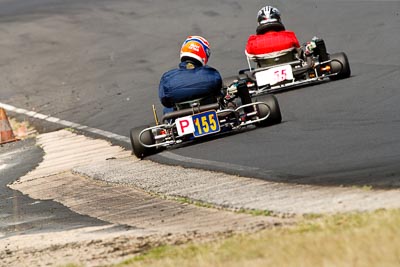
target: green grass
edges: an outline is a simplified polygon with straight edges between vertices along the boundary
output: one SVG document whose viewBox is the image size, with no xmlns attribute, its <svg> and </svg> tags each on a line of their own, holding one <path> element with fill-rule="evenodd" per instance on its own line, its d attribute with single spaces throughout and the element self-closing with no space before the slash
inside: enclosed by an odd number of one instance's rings
<svg viewBox="0 0 400 267">
<path fill-rule="evenodd" d="M 176 201 L 183 204 L 188 204 L 193 205 L 198 207 L 211 208 L 218 208 L 220 209 L 232 211 L 237 213 L 248 214 L 256 216 L 274 216 L 274 212 L 267 210 L 252 210 L 242 209 L 234 210 L 226 209 L 219 207 L 216 206 L 210 203 L 199 201 L 193 200 L 189 198 L 181 197 L 164 197 L 165 199 L 172 200 Z M 162 197 L 164 196 L 157 195 L 155 196 Z"/>
<path fill-rule="evenodd" d="M 318 215 L 305 216 L 298 224 L 288 227 L 277 227 L 254 234 L 248 234 L 238 235 L 227 239 L 205 244 L 189 244 L 181 246 L 163 246 L 153 249 L 142 255 L 133 258 L 117 265 L 118 267 L 141 266 L 188 266 L 192 267 L 201 266 L 256 266 L 346 266 L 400 266 L 400 210 L 380 210 L 370 213 L 363 213 L 343 214 L 324 216 Z"/>
</svg>

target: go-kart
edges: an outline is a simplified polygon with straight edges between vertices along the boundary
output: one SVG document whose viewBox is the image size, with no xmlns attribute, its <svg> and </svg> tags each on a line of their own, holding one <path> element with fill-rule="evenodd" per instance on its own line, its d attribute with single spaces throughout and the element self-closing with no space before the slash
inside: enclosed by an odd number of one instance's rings
<svg viewBox="0 0 400 267">
<path fill-rule="evenodd" d="M 307 56 L 304 49 L 295 49 L 281 53 L 273 53 L 261 56 L 247 56 L 247 59 L 249 68 L 241 70 L 237 75 L 225 79 L 225 83 L 229 83 L 234 80 L 239 79 L 246 79 L 248 88 L 251 96 L 256 96 L 264 94 L 273 93 L 305 85 L 323 82 L 325 81 L 342 79 L 350 77 L 351 73 L 348 57 L 344 52 L 329 54 L 323 40 L 314 37 L 312 41 L 302 46 L 309 48 Z"/>
<path fill-rule="evenodd" d="M 237 86 L 241 81 L 225 89 L 226 95 L 217 100 L 207 104 L 204 98 L 197 99 L 176 104 L 175 110 L 171 112 L 164 114 L 159 121 L 156 110 L 153 104 L 153 113 L 155 120 L 155 126 L 146 125 L 130 129 L 130 138 L 132 146 L 133 154 L 142 159 L 147 156 L 158 153 L 164 149 L 181 143 L 193 141 L 201 139 L 207 136 L 215 135 L 238 130 L 253 125 L 257 127 L 264 127 L 280 123 L 282 119 L 279 105 L 275 95 L 270 95 L 265 98 L 263 102 L 252 102 L 250 95 L 246 98 L 251 101 L 245 101 L 246 97 L 238 97 L 243 86 Z M 248 93 L 246 86 L 244 86 L 244 90 Z"/>
</svg>

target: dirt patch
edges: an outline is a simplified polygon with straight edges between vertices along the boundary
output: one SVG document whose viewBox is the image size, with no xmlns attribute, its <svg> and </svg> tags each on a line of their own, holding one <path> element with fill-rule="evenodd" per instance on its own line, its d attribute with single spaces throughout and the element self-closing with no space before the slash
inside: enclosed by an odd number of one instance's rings
<svg viewBox="0 0 400 267">
<path fill-rule="evenodd" d="M 86 229 L 76 230 L 57 233 L 50 233 L 38 235 L 10 238 L 0 253 L 1 266 L 55 266 L 64 265 L 69 263 L 82 264 L 85 266 L 104 266 L 110 264 L 116 263 L 144 252 L 151 248 L 163 245 L 179 245 L 193 241 L 200 242 L 206 242 L 230 236 L 233 234 L 228 232 L 222 233 L 214 233 L 202 234 L 194 232 L 190 232 L 183 234 L 173 234 L 137 233 L 133 230 L 122 230 L 114 231 L 101 228 L 90 228 Z M 26 243 L 35 244 L 34 246 L 27 246 Z M 60 240 L 65 240 L 65 242 L 60 242 Z"/>
</svg>

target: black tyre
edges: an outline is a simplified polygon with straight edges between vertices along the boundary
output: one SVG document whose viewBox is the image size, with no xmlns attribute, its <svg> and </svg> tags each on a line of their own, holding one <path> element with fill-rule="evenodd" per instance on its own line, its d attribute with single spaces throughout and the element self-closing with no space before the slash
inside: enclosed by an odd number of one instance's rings
<svg viewBox="0 0 400 267">
<path fill-rule="evenodd" d="M 351 73 L 350 65 L 346 54 L 342 52 L 338 53 L 335 53 L 330 55 L 330 59 L 332 60 L 331 65 L 331 69 L 332 73 L 336 73 L 338 74 L 330 77 L 331 80 L 335 80 L 344 79 L 350 77 Z"/>
<path fill-rule="evenodd" d="M 147 145 L 150 145 L 155 144 L 154 134 L 150 131 L 145 131 L 141 136 L 141 138 L 142 143 L 139 143 L 139 135 L 143 129 L 150 127 L 148 126 L 139 126 L 141 127 L 136 127 L 131 129 L 130 132 L 130 138 L 132 146 L 132 151 L 135 156 L 141 159 L 142 159 L 147 156 L 154 154 L 158 151 L 156 147 L 152 148 L 149 148 L 142 145 L 142 144 L 143 143 Z"/>
<path fill-rule="evenodd" d="M 281 123 L 282 119 L 282 117 L 279 104 L 277 98 L 273 95 L 267 95 L 263 101 L 262 102 L 266 103 L 268 107 L 264 105 L 259 105 L 256 107 L 260 117 L 262 117 L 269 113 L 270 111 L 270 115 L 267 119 L 256 124 L 256 126 L 260 127 L 264 127 L 272 125 Z"/>
</svg>

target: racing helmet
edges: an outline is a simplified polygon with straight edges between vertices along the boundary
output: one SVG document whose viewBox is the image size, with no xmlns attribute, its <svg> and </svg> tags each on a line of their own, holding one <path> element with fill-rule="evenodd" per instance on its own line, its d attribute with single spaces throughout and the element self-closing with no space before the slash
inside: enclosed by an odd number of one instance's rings
<svg viewBox="0 0 400 267">
<path fill-rule="evenodd" d="M 281 16 L 280 12 L 277 8 L 270 6 L 265 6 L 259 10 L 257 17 L 258 25 L 256 32 L 258 34 L 263 34 L 269 31 L 281 31 L 285 30 L 285 28 L 281 21 Z"/>
<path fill-rule="evenodd" d="M 198 62 L 203 66 L 207 64 L 211 52 L 209 42 L 204 38 L 200 36 L 188 36 L 184 42 L 183 42 L 180 53 L 180 57 L 181 61 L 190 60 L 194 60 Z"/>
</svg>

